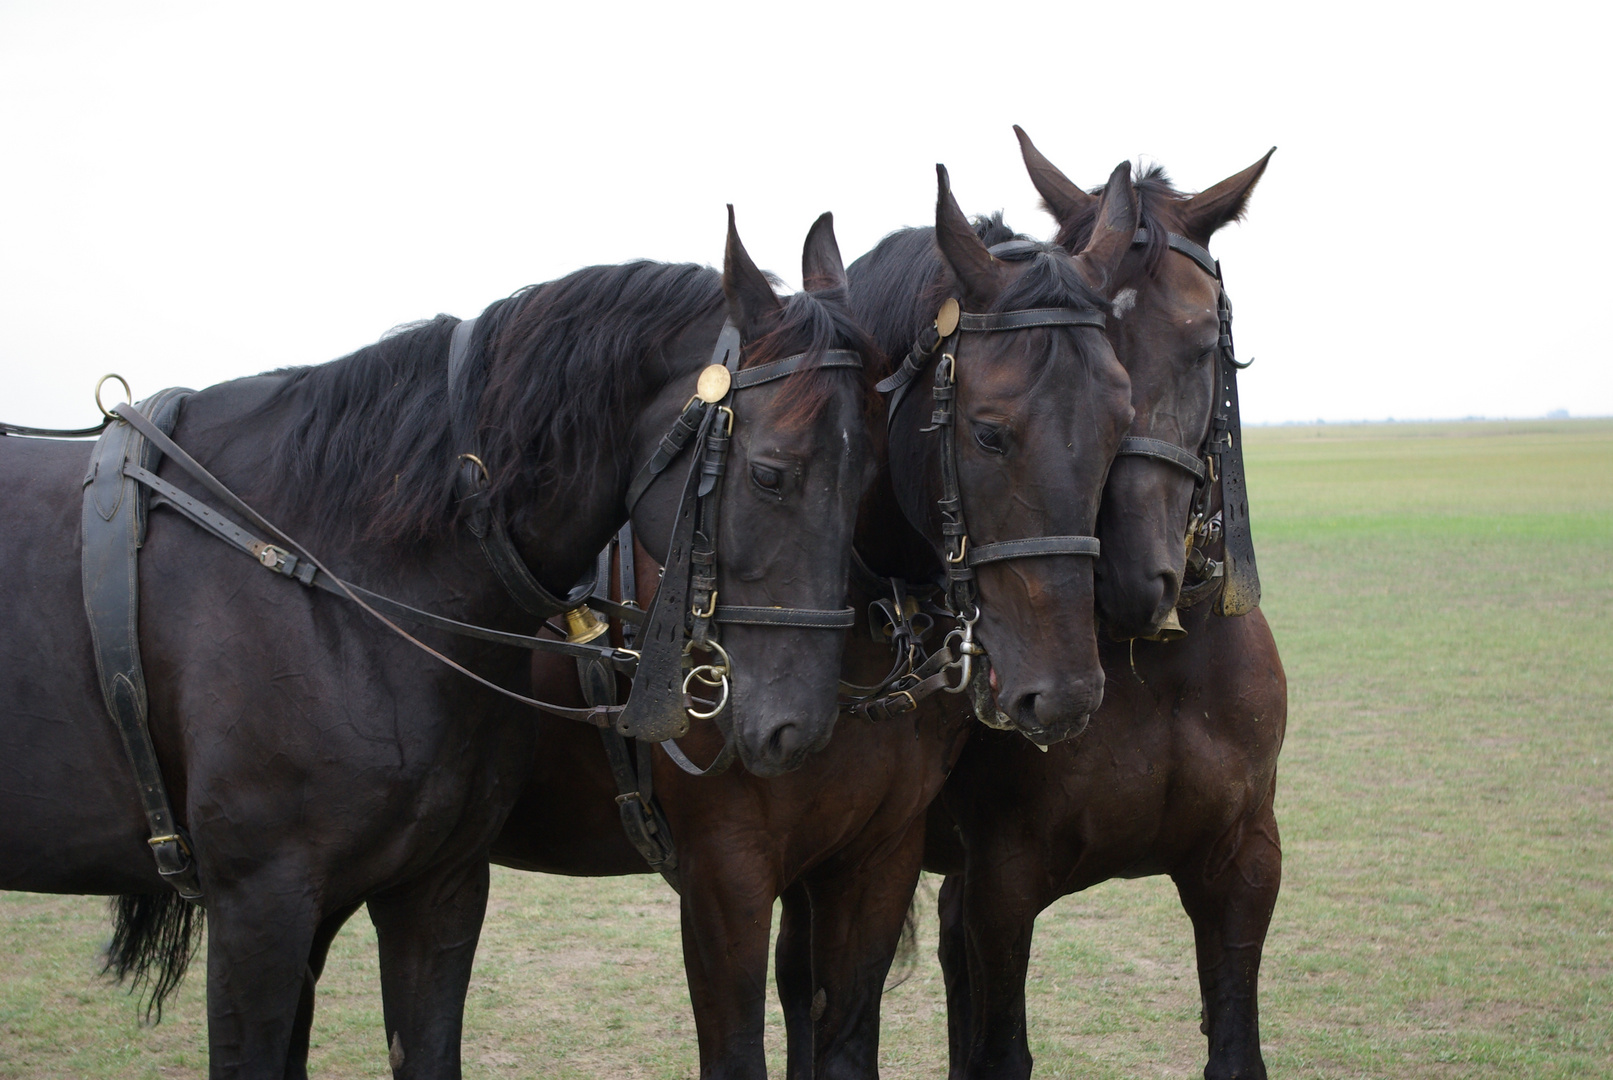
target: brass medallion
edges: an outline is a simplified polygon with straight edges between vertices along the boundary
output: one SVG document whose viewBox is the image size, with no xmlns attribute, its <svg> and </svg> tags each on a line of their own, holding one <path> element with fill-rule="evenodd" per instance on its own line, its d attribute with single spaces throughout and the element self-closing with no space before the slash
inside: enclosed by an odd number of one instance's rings
<svg viewBox="0 0 1613 1080">
<path fill-rule="evenodd" d="M 722 364 L 710 364 L 700 373 L 695 394 L 702 400 L 708 403 L 716 403 L 726 397 L 731 387 L 731 372 Z"/>
<path fill-rule="evenodd" d="M 960 316 L 960 309 L 958 301 L 954 298 L 948 298 L 941 306 L 935 321 L 935 328 L 939 336 L 944 339 L 950 336 L 957 328 Z"/>
</svg>

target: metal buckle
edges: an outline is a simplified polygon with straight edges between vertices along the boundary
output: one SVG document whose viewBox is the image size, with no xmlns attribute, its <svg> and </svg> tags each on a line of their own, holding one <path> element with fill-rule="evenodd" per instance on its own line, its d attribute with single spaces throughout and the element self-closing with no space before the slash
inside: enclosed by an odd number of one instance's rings
<svg viewBox="0 0 1613 1080">
<path fill-rule="evenodd" d="M 691 605 L 691 615 L 696 618 L 701 619 L 709 619 L 714 616 L 718 591 L 714 589 L 710 595 L 707 610 L 702 611 L 694 604 Z"/>
</svg>

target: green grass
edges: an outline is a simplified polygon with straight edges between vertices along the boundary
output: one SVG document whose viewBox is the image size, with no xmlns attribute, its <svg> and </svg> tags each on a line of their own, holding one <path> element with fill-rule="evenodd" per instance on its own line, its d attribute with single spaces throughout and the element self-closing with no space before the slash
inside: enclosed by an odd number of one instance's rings
<svg viewBox="0 0 1613 1080">
<path fill-rule="evenodd" d="M 1292 1077 L 1613 1077 L 1613 421 L 1272 427 L 1248 432 L 1250 480 L 1266 605 L 1289 672 L 1292 710 L 1279 778 L 1286 872 L 1263 970 L 1263 1036 L 1273 1075 Z M 465 1052 L 468 1076 L 689 1077 L 696 1061 L 671 894 L 657 879 L 564 880 L 500 871 L 470 999 Z M 1030 984 L 1032 1039 L 1041 1077 L 1197 1076 L 1204 1059 L 1188 924 L 1166 880 L 1109 883 L 1061 902 L 1039 922 Z M 206 1072 L 202 979 L 186 984 L 159 1028 L 140 1028 L 134 1003 L 95 976 L 106 925 L 99 900 L 0 893 L 0 1077 L 198 1077 Z M 373 933 L 361 914 L 339 938 L 322 988 L 313 1070 L 324 1077 L 386 1076 Z M 931 916 L 913 978 L 886 997 L 883 1074 L 889 1078 L 944 1075 L 944 1015 Z"/>
</svg>

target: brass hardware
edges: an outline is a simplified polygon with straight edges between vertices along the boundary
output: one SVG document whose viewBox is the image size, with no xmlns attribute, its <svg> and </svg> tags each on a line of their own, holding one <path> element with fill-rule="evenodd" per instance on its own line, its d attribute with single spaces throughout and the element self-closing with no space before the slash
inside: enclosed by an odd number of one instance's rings
<svg viewBox="0 0 1613 1080">
<path fill-rule="evenodd" d="M 470 462 L 476 466 L 480 473 L 484 484 L 490 484 L 490 474 L 484 462 L 477 455 L 470 453 L 463 453 L 459 455 L 457 460 Z"/>
<path fill-rule="evenodd" d="M 94 396 L 97 407 L 109 420 L 115 418 L 103 405 L 100 398 L 101 391 L 105 383 L 110 380 L 114 380 L 122 386 L 126 400 L 132 402 L 132 391 L 126 380 L 120 375 L 110 373 L 100 378 L 95 387 Z"/>
<path fill-rule="evenodd" d="M 935 328 L 940 338 L 948 338 L 956 329 L 960 319 L 960 309 L 958 301 L 954 298 L 949 298 L 944 301 L 939 310 L 935 322 Z"/>
<path fill-rule="evenodd" d="M 585 605 L 581 605 L 565 612 L 567 631 L 567 642 L 574 644 L 585 644 L 598 638 L 609 629 L 609 621 Z"/>
<path fill-rule="evenodd" d="M 909 712 L 914 711 L 918 708 L 918 704 L 913 694 L 907 690 L 900 690 L 892 694 L 890 698 L 902 697 L 906 697 L 909 702 Z"/>
<path fill-rule="evenodd" d="M 155 847 L 168 843 L 182 843 L 180 836 L 177 834 L 170 834 L 161 836 L 153 836 L 148 841 L 148 846 Z"/>
<path fill-rule="evenodd" d="M 956 382 L 956 363 L 955 356 L 950 353 L 943 353 L 938 369 L 938 373 L 943 367 L 945 370 L 945 380 L 948 382 Z"/>
<path fill-rule="evenodd" d="M 726 406 L 717 406 L 719 413 L 725 414 L 726 424 L 722 437 L 731 437 L 734 425 L 734 413 L 732 409 Z"/>
<path fill-rule="evenodd" d="M 1148 640 L 1159 641 L 1171 641 L 1178 640 L 1187 636 L 1187 632 L 1179 620 L 1177 609 L 1173 607 L 1155 632 L 1146 639 Z"/>
<path fill-rule="evenodd" d="M 702 611 L 696 606 L 691 606 L 691 613 L 695 618 L 704 619 L 709 619 L 713 617 L 716 609 L 717 590 L 713 590 L 710 596 L 707 610 Z"/>
<path fill-rule="evenodd" d="M 962 564 L 966 558 L 969 537 L 965 535 L 960 538 L 960 547 L 956 558 L 950 555 L 946 556 L 947 562 L 954 565 Z"/>
<path fill-rule="evenodd" d="M 727 367 L 721 364 L 710 364 L 701 371 L 697 383 L 696 396 L 705 402 L 714 404 L 727 396 L 731 387 L 732 377 Z"/>
</svg>

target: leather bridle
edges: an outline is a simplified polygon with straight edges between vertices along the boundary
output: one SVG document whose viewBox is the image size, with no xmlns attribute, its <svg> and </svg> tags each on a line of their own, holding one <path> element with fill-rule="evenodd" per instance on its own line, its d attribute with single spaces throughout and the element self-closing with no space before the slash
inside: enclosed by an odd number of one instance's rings
<svg viewBox="0 0 1613 1080">
<path fill-rule="evenodd" d="M 1135 456 L 1155 460 L 1193 476 L 1195 487 L 1186 539 L 1190 554 L 1200 554 L 1194 568 L 1204 581 L 1181 590 L 1177 607 L 1189 607 L 1208 597 L 1219 586 L 1218 615 L 1242 615 L 1259 605 L 1260 586 L 1249 527 L 1236 373 L 1252 364 L 1236 360 L 1232 335 L 1232 309 L 1218 262 L 1205 248 L 1176 233 L 1167 233 L 1168 248 L 1188 257 L 1217 283 L 1218 340 L 1215 349 L 1215 394 L 1209 423 L 1196 454 L 1164 440 L 1135 436 L 1124 437 L 1116 456 Z M 1225 542 L 1223 562 L 1218 563 L 1194 550 L 1199 544 L 1214 541 L 1216 529 L 1210 514 L 1211 488 L 1219 483 L 1223 495 L 1218 529 Z M 1133 247 L 1146 246 L 1151 238 L 1145 227 L 1134 234 Z"/>
<path fill-rule="evenodd" d="M 856 622 L 855 610 L 718 604 L 716 548 L 723 486 L 739 391 L 779 381 L 810 365 L 812 369 L 863 369 L 863 359 L 854 351 L 839 349 L 800 354 L 741 369 L 742 344 L 739 329 L 726 321 L 694 394 L 629 485 L 624 504 L 629 517 L 646 492 L 690 447 L 694 448 L 684 480 L 659 587 L 647 613 L 627 607 L 644 625 L 637 631 L 633 691 L 624 705 L 597 692 L 589 695 L 590 713 L 610 716 L 609 726 L 618 736 L 663 744 L 670 757 L 686 770 L 700 775 L 726 767 L 734 755 L 732 726 L 722 721 L 730 698 L 733 662 L 720 643 L 717 627 L 723 624 L 773 626 L 797 629 L 847 630 Z M 466 386 L 475 319 L 456 326 L 450 347 L 450 404 L 460 464 L 458 483 L 462 499 L 472 506 L 471 526 L 504 584 L 522 605 L 542 617 L 576 606 L 577 600 L 560 601 L 541 589 L 522 562 L 501 523 L 488 523 L 485 496 L 490 477 L 475 450 L 474 405 Z M 717 720 L 725 729 L 724 750 L 712 765 L 700 770 L 672 742 L 687 732 L 690 718 Z M 576 590 L 590 605 L 597 572 Z M 708 690 L 718 695 L 715 704 L 695 696 Z M 696 651 L 712 656 L 711 662 L 696 663 Z M 595 682 L 584 678 L 585 691 Z"/>
<path fill-rule="evenodd" d="M 933 325 L 922 331 L 898 370 L 876 386 L 888 396 L 887 427 L 893 424 L 897 412 L 918 376 L 933 363 L 935 368 L 932 386 L 933 410 L 929 425 L 920 431 L 937 434 L 942 488 L 937 503 L 942 519 L 945 610 L 962 624 L 950 633 L 943 649 L 904 677 L 886 680 L 880 689 L 895 691 L 879 697 L 866 696 L 853 707 L 864 715 L 891 715 L 913 710 L 919 700 L 938 689 L 957 694 L 971 689 L 978 715 L 991 726 L 1003 726 L 985 682 L 985 671 L 973 668 L 973 658 L 986 652 L 972 637 L 979 613 L 975 568 L 991 563 L 1023 558 L 1061 555 L 1098 557 L 1100 541 L 1094 536 L 1051 535 L 972 545 L 963 509 L 957 462 L 955 419 L 958 353 L 961 334 L 1008 332 L 1047 327 L 1105 327 L 1105 316 L 1099 310 L 1061 307 L 978 314 L 962 312 L 955 298 L 944 302 Z M 1040 246 L 1011 241 L 1013 247 L 1040 250 Z M 1012 254 L 1003 250 L 1011 245 L 998 245 L 992 254 Z M 950 671 L 957 671 L 956 682 L 950 681 Z M 950 655 L 955 643 L 959 656 Z"/>
</svg>

